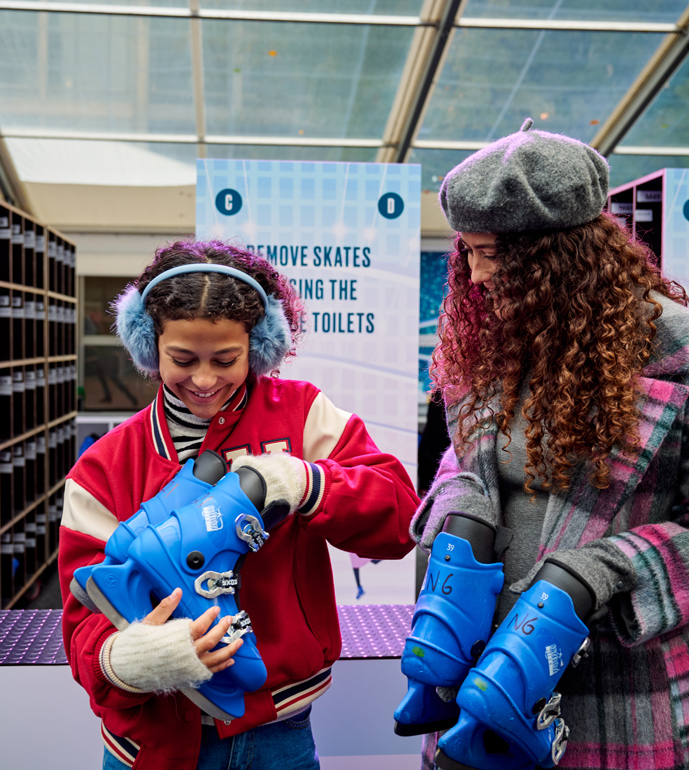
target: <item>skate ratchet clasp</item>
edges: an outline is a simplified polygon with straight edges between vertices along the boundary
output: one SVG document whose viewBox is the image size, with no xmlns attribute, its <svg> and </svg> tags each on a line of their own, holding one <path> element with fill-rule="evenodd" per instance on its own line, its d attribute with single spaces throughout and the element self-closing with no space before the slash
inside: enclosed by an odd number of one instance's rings
<svg viewBox="0 0 689 770">
<path fill-rule="evenodd" d="M 543 730 L 547 728 L 560 716 L 561 710 L 561 694 L 557 692 L 553 692 L 550 698 L 538 714 L 536 725 L 537 730 Z"/>
<path fill-rule="evenodd" d="M 557 720 L 555 727 L 555 737 L 552 746 L 551 755 L 554 765 L 558 765 L 565 752 L 570 732 L 570 728 L 566 726 L 565 721 L 561 718 Z"/>
<path fill-rule="evenodd" d="M 591 644 L 590 638 L 588 636 L 583 642 L 572 658 L 570 665 L 574 668 L 580 663 L 582 659 L 588 658 L 588 655 Z"/>
<path fill-rule="evenodd" d="M 246 633 L 253 633 L 251 622 L 248 614 L 243 610 L 233 617 L 232 622 L 228 630 L 229 632 L 226 636 L 222 637 L 220 641 L 225 644 L 229 644 L 244 636 Z"/>
<path fill-rule="evenodd" d="M 237 536 L 242 540 L 247 543 L 250 549 L 255 552 L 264 545 L 269 536 L 267 532 L 263 529 L 260 522 L 256 517 L 249 514 L 239 514 L 235 520 Z"/>
<path fill-rule="evenodd" d="M 208 571 L 197 577 L 194 583 L 195 592 L 205 598 L 212 599 L 224 594 L 234 594 L 240 585 L 240 578 L 234 575 L 234 571 L 230 570 L 224 573 L 220 573 L 215 571 Z M 207 581 L 207 588 L 203 588 L 203 583 Z"/>
</svg>

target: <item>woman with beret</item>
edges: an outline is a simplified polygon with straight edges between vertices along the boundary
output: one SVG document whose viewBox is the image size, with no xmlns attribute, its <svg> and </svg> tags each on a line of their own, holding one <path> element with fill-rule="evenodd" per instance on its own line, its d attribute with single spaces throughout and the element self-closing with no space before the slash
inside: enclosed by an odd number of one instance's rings
<svg viewBox="0 0 689 770">
<path fill-rule="evenodd" d="M 475 153 L 445 176 L 439 202 L 456 236 L 431 374 L 444 395 L 451 445 L 412 524 L 413 537 L 428 553 L 453 516 L 490 527 L 505 580 L 495 599 L 495 615 L 487 650 L 475 649 L 471 671 L 439 694 L 457 696 L 459 722 L 441 737 L 428 733 L 424 749 L 424 767 L 494 769 L 553 767 L 619 770 L 689 768 L 689 312 L 685 289 L 660 274 L 648 249 L 605 211 L 609 168 L 603 158 L 585 144 L 564 136 L 531 129 L 528 119 L 519 131 Z M 540 615 L 554 585 L 571 597 L 569 623 L 589 637 L 588 656 L 574 669 L 556 628 L 532 662 L 525 651 L 500 664 L 510 644 L 537 644 L 546 622 Z M 519 711 L 515 718 L 490 717 L 486 697 L 491 688 Z M 556 734 L 546 755 L 531 750 L 543 736 Z M 531 702 L 537 695 L 538 665 L 546 666 L 543 699 Z M 511 664 L 524 669 L 516 686 L 505 673 Z M 519 604 L 539 579 L 535 605 Z M 473 590 L 456 599 L 459 608 Z M 481 729 L 472 733 L 465 720 Z"/>
</svg>

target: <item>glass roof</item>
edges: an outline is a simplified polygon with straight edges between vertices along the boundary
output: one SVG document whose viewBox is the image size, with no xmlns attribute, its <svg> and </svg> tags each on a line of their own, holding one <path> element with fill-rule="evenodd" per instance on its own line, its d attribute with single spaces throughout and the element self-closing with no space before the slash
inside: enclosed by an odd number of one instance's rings
<svg viewBox="0 0 689 770">
<path fill-rule="evenodd" d="M 419 133 L 419 138 L 479 140 L 489 142 L 518 130 L 526 115 L 533 117 L 539 129 L 571 135 L 587 142 L 595 135 L 598 125 L 607 118 L 612 107 L 622 98 L 662 39 L 662 35 L 633 33 L 522 30 L 506 29 L 495 30 L 461 29 L 455 34 L 437 86 Z"/>
<path fill-rule="evenodd" d="M 207 133 L 211 135 L 242 135 L 379 139 L 397 90 L 413 33 L 410 27 L 374 27 L 366 25 L 329 25 L 249 22 L 223 23 L 207 20 L 203 24 L 204 63 Z"/>
<path fill-rule="evenodd" d="M 657 147 L 689 147 L 689 117 L 686 110 L 689 105 L 689 57 L 661 90 L 644 116 L 629 132 L 621 143 L 621 147 L 630 146 Z"/>
<path fill-rule="evenodd" d="M 0 131 L 20 183 L 132 185 L 192 184 L 195 157 L 421 162 L 424 190 L 436 190 L 446 173 L 469 154 L 494 139 L 516 130 L 528 114 L 541 129 L 569 134 L 602 149 L 610 158 L 614 185 L 665 166 L 689 166 L 689 58 L 689 10 L 686 0 L 465 0 L 175 0 L 0 0 Z M 655 65 L 652 88 L 645 68 L 653 56 Z"/>
</svg>

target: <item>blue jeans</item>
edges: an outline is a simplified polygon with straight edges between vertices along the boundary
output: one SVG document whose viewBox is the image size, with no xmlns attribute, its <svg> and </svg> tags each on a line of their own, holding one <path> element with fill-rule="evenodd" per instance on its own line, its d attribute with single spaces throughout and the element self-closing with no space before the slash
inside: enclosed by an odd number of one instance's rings
<svg viewBox="0 0 689 770">
<path fill-rule="evenodd" d="M 215 726 L 203 726 L 201 747 L 197 770 L 319 770 L 320 765 L 311 728 L 309 709 L 293 718 L 261 726 L 225 740 L 219 739 Z M 126 766 L 105 749 L 103 766 L 103 770 L 123 770 Z"/>
</svg>

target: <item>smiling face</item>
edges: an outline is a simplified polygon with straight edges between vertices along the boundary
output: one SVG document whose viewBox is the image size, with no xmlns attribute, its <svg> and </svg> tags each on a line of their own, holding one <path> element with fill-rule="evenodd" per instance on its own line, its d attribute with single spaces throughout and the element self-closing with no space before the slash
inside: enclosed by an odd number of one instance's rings
<svg viewBox="0 0 689 770">
<path fill-rule="evenodd" d="M 461 232 L 461 239 L 465 247 L 469 266 L 471 273 L 471 281 L 475 284 L 482 284 L 490 291 L 494 289 L 492 278 L 497 266 L 497 258 L 496 235 L 487 233 L 469 233 Z"/>
<path fill-rule="evenodd" d="M 195 416 L 203 418 L 212 418 L 247 378 L 249 371 L 249 335 L 243 323 L 223 318 L 215 321 L 203 317 L 190 320 L 173 320 L 164 322 L 162 334 L 158 337 L 159 367 L 161 379 Z"/>
</svg>

